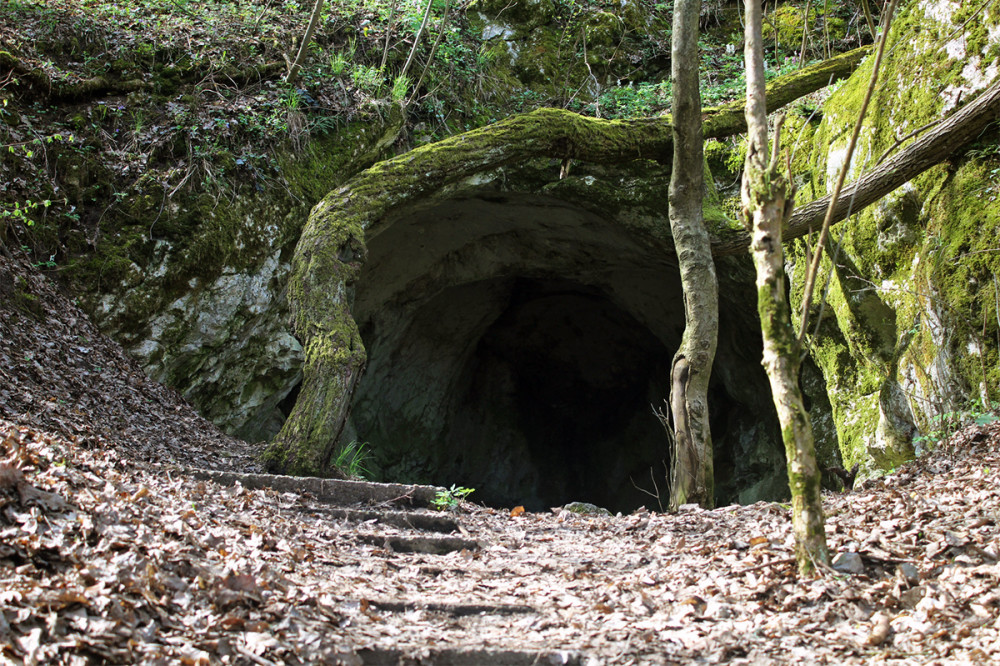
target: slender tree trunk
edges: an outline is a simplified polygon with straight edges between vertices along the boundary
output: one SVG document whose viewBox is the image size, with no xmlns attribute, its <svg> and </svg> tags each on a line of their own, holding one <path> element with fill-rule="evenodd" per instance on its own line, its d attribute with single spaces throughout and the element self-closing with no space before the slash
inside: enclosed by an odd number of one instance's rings
<svg viewBox="0 0 1000 666">
<path fill-rule="evenodd" d="M 413 91 L 406 103 L 407 106 L 413 102 L 417 95 L 424 79 L 432 63 L 438 47 L 445 33 L 451 5 L 451 0 L 446 0 L 446 2 L 442 18 L 439 25 L 438 34 L 433 44 L 426 62 L 419 77 L 413 87 Z"/>
<path fill-rule="evenodd" d="M 414 41 L 404 66 L 399 75 L 400 76 L 406 76 L 408 71 L 415 56 L 419 43 L 428 23 L 432 8 L 433 0 L 428 0 L 425 9 L 421 24 L 414 38 Z"/>
<path fill-rule="evenodd" d="M 317 25 L 321 16 L 325 0 L 316 0 L 311 17 L 295 60 L 290 67 L 286 79 L 286 84 L 291 84 L 295 81 Z"/>
<path fill-rule="evenodd" d="M 673 510 L 685 503 L 696 503 L 711 509 L 714 499 L 712 442 L 708 419 L 707 393 L 717 342 L 718 320 L 718 290 L 710 239 L 703 221 L 703 145 L 698 59 L 698 26 L 701 0 L 678 0 L 674 5 L 672 47 L 673 164 L 669 191 L 669 219 L 678 258 L 685 305 L 686 325 L 681 345 L 673 359 L 670 403 L 674 429 L 674 449 L 672 458 L 670 504 Z"/>
<path fill-rule="evenodd" d="M 387 60 L 391 37 L 396 23 L 396 12 L 399 0 L 392 0 L 392 3 L 390 7 L 390 15 L 386 35 L 383 52 L 379 67 L 380 72 L 384 70 Z"/>
<path fill-rule="evenodd" d="M 818 567 L 829 563 L 820 490 L 820 471 L 816 462 L 813 433 L 799 386 L 800 354 L 798 338 L 793 326 L 785 279 L 782 243 L 782 227 L 791 215 L 795 190 L 790 174 L 781 170 L 779 153 L 780 121 L 775 132 L 773 151 L 768 161 L 768 130 L 765 104 L 760 5 L 755 2 L 747 2 L 745 50 L 747 81 L 746 113 L 749 145 L 741 194 L 744 220 L 752 234 L 751 249 L 757 273 L 758 305 L 764 348 L 762 361 L 768 376 L 785 446 L 789 484 L 792 496 L 792 516 L 799 573 L 806 574 Z"/>
</svg>

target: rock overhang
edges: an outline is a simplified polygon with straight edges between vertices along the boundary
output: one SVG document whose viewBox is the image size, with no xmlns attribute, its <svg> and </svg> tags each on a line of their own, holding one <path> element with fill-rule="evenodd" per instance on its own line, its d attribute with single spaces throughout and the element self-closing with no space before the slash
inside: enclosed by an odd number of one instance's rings
<svg viewBox="0 0 1000 666">
<path fill-rule="evenodd" d="M 643 162 L 631 169 L 580 168 L 568 178 L 555 179 L 551 164 L 504 169 L 452 186 L 419 203 L 396 208 L 366 229 L 367 259 L 355 284 L 352 311 L 368 354 L 367 368 L 354 396 L 345 438 L 370 442 L 375 470 L 385 477 L 478 487 L 479 500 L 498 505 L 524 504 L 535 509 L 582 498 L 620 511 L 657 503 L 634 486 L 655 492 L 650 477 L 663 478 L 669 440 L 654 412 L 668 395 L 669 364 L 684 331 L 683 297 L 666 214 L 666 174 Z M 728 257 L 720 261 L 720 343 L 712 391 L 713 429 L 720 472 L 719 501 L 783 496 L 783 455 L 760 358 L 752 268 L 744 257 Z"/>
</svg>

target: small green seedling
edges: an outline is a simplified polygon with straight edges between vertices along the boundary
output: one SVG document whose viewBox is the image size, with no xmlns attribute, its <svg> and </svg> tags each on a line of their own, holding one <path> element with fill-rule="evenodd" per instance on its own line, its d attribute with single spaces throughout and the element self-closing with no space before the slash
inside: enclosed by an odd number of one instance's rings
<svg viewBox="0 0 1000 666">
<path fill-rule="evenodd" d="M 457 509 L 460 502 L 473 492 L 476 489 L 452 485 L 450 488 L 439 491 L 432 502 L 435 508 L 442 511 L 447 510 L 451 511 Z"/>
<path fill-rule="evenodd" d="M 348 478 L 355 479 L 363 479 L 368 477 L 370 473 L 366 466 L 369 458 L 369 452 L 365 450 L 367 443 L 360 443 L 355 440 L 345 445 L 337 454 L 334 461 L 334 466 L 345 474 Z"/>
</svg>

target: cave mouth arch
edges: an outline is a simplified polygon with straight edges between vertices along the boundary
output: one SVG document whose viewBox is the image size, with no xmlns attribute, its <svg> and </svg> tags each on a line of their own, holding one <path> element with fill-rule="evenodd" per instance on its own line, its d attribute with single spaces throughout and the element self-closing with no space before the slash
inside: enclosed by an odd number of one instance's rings
<svg viewBox="0 0 1000 666">
<path fill-rule="evenodd" d="M 635 486 L 654 492 L 653 475 L 664 503 L 668 438 L 654 412 L 668 395 L 669 366 L 684 329 L 683 297 L 671 246 L 655 233 L 636 233 L 608 215 L 548 195 L 492 192 L 441 199 L 400 212 L 368 232 L 368 258 L 355 285 L 354 312 L 369 360 L 354 396 L 343 440 L 369 443 L 373 475 L 379 479 L 475 487 L 475 500 L 494 506 L 522 505 L 534 511 L 581 500 L 626 513 L 642 505 L 658 509 L 658 501 Z M 728 366 L 713 375 L 712 395 L 716 466 L 728 475 L 717 482 L 717 501 L 729 504 L 751 488 L 754 496 L 781 496 L 782 454 L 775 423 L 767 422 L 766 381 L 759 363 L 759 349 L 745 353 L 757 325 L 751 306 L 730 307 L 719 313 L 724 328 L 716 363 Z M 739 295 L 752 293 L 752 276 Z"/>
</svg>

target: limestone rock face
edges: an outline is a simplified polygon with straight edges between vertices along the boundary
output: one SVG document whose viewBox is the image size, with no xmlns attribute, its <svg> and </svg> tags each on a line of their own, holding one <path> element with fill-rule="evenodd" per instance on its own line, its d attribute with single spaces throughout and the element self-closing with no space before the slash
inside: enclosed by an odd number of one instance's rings
<svg viewBox="0 0 1000 666">
<path fill-rule="evenodd" d="M 477 0 L 465 15 L 480 32 L 484 52 L 490 60 L 508 70 L 512 79 L 504 81 L 502 76 L 486 85 L 499 94 L 528 94 L 557 99 L 564 95 L 563 83 L 568 80 L 583 83 L 580 92 L 584 98 L 596 98 L 602 89 L 619 85 L 636 74 L 636 54 L 644 50 L 664 50 L 663 62 L 646 63 L 647 71 L 668 64 L 669 43 L 660 40 L 669 33 L 669 13 L 654 12 L 634 0 L 606 4 L 603 12 L 586 9 L 581 5 L 559 6 L 551 0 Z M 575 48 L 586 39 L 586 58 L 565 58 Z M 646 71 L 643 78 L 655 72 Z"/>
<path fill-rule="evenodd" d="M 914 440 L 922 433 L 940 433 L 942 418 L 959 420 L 998 401 L 998 326 L 995 282 L 1000 266 L 995 240 L 1000 234 L 1000 207 L 995 176 L 998 162 L 996 130 L 949 162 L 935 167 L 860 214 L 832 230 L 840 245 L 824 320 L 818 326 L 812 354 L 824 374 L 845 461 L 862 461 L 864 470 L 889 469 L 914 455 Z M 940 0 L 906 5 L 893 23 L 889 51 L 850 169 L 849 180 L 871 168 L 904 137 L 964 103 L 997 79 L 1000 53 L 1000 7 L 989 5 L 971 22 L 972 3 Z M 826 194 L 846 156 L 846 146 L 873 68 L 870 60 L 826 101 L 822 122 L 813 128 L 813 162 L 825 165 L 802 193 L 806 198 Z"/>
<path fill-rule="evenodd" d="M 400 129 L 397 125 L 371 123 L 318 143 L 312 154 L 283 156 L 285 188 L 217 201 L 206 196 L 153 206 L 142 228 L 143 242 L 151 247 L 143 264 L 132 263 L 119 285 L 100 284 L 102 294 L 88 307 L 103 331 L 117 339 L 139 361 L 150 376 L 178 390 L 204 416 L 232 434 L 252 442 L 269 440 L 281 429 L 302 376 L 302 346 L 290 331 L 286 293 L 290 256 L 312 199 L 378 158 Z"/>
<path fill-rule="evenodd" d="M 284 419 L 277 406 L 301 380 L 302 347 L 287 329 L 287 309 L 283 293 L 289 266 L 280 260 L 280 250 L 276 250 L 256 268 L 240 270 L 223 266 L 220 276 L 205 285 L 193 279 L 189 289 L 159 309 L 139 333 L 131 336 L 123 335 L 129 352 L 141 362 L 151 377 L 165 384 L 182 388 L 183 395 L 199 408 L 202 414 L 230 433 L 251 441 L 267 440 L 276 433 Z M 123 300 L 109 293 L 102 300 L 96 314 L 99 321 L 112 319 Z M 170 257 L 166 247 L 161 247 L 163 257 L 151 277 L 165 274 Z M 123 290 L 124 299 L 130 295 L 128 290 Z M 156 288 L 147 283 L 145 289 Z"/>
</svg>

